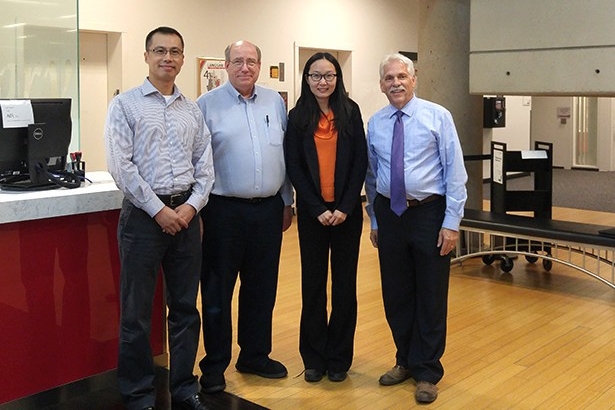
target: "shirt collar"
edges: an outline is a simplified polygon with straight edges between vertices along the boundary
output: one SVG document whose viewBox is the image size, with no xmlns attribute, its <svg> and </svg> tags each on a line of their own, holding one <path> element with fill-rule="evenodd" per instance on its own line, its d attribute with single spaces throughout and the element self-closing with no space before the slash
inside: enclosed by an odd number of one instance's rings
<svg viewBox="0 0 615 410">
<path fill-rule="evenodd" d="M 142 85 L 142 90 L 144 95 L 148 95 L 156 93 L 160 93 L 153 85 L 149 80 L 148 78 L 145 78 L 144 82 Z M 174 90 L 172 96 L 173 98 L 170 100 L 174 100 L 178 98 L 183 98 L 183 96 L 177 85 L 174 85 Z"/>
<path fill-rule="evenodd" d="M 406 115 L 410 117 L 413 115 L 416 110 L 417 105 L 417 101 L 418 99 L 414 93 L 413 94 L 413 95 L 409 102 L 403 107 L 401 109 L 397 109 L 397 108 L 390 104 L 389 105 L 389 110 L 388 115 L 389 117 L 393 117 L 397 111 L 401 111 Z"/>
<path fill-rule="evenodd" d="M 221 87 L 225 87 L 229 94 L 233 96 L 234 99 L 240 101 L 247 100 L 256 99 L 258 92 L 258 87 L 255 83 L 254 88 L 252 95 L 248 98 L 247 99 L 240 94 L 232 85 L 229 80 Z"/>
</svg>

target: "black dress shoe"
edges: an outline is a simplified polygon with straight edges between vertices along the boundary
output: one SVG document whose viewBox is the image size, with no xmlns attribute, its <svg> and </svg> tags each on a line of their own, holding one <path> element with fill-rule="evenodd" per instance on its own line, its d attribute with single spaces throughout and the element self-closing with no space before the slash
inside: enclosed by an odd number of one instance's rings
<svg viewBox="0 0 615 410">
<path fill-rule="evenodd" d="M 173 401 L 172 404 L 172 410 L 212 410 L 204 404 L 201 400 L 200 394 L 196 393 L 183 401 L 179 402 Z"/>
<path fill-rule="evenodd" d="M 323 377 L 323 372 L 319 370 L 315 369 L 305 369 L 304 376 L 305 381 L 308 382 L 319 382 Z"/>
<path fill-rule="evenodd" d="M 288 373 L 286 367 L 281 363 L 266 357 L 266 360 L 261 362 L 243 363 L 237 362 L 235 366 L 239 372 L 253 374 L 266 378 L 277 379 L 286 377 Z"/>
<path fill-rule="evenodd" d="M 339 382 L 344 381 L 347 377 L 347 372 L 329 372 L 327 373 L 328 379 L 332 382 Z"/>
<path fill-rule="evenodd" d="M 149 406 L 147 407 L 146 407 L 142 410 L 155 410 L 155 407 L 153 406 Z"/>
<path fill-rule="evenodd" d="M 224 374 L 214 373 L 204 373 L 201 377 L 199 382 L 201 386 L 201 392 L 207 394 L 213 394 L 225 390 L 226 386 Z"/>
</svg>

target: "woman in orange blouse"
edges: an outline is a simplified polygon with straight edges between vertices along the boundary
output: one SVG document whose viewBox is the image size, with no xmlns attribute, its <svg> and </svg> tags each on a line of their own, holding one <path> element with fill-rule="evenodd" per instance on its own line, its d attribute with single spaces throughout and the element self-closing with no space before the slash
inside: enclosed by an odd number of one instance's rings
<svg viewBox="0 0 615 410">
<path fill-rule="evenodd" d="M 367 154 L 363 120 L 358 105 L 347 96 L 340 64 L 331 53 L 316 53 L 307 61 L 303 71 L 301 94 L 294 108 L 289 113 L 288 128 L 284 143 L 287 171 L 297 194 L 297 218 L 301 260 L 302 308 L 300 330 L 300 351 L 305 367 L 304 379 L 309 382 L 319 382 L 326 373 L 330 381 L 340 382 L 345 380 L 352 361 L 357 315 L 356 279 L 359 248 L 363 217 L 361 193 L 367 167 Z M 327 284 L 330 258 L 331 268 L 331 314 L 327 315 Z"/>
</svg>

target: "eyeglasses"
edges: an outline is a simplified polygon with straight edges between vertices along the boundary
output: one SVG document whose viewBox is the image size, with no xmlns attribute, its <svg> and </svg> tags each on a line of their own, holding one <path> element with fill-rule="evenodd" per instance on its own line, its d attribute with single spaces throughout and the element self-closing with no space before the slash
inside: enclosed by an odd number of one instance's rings
<svg viewBox="0 0 615 410">
<path fill-rule="evenodd" d="M 240 59 L 236 59 L 231 61 L 231 63 L 234 67 L 239 68 L 243 67 L 245 63 L 249 69 L 250 68 L 254 68 L 258 63 L 258 61 L 251 59 L 246 60 Z"/>
<path fill-rule="evenodd" d="M 322 78 L 324 78 L 326 82 L 330 82 L 334 80 L 335 79 L 337 75 L 334 73 L 321 74 L 317 73 L 313 73 L 309 74 L 309 72 L 306 76 L 310 78 L 314 83 L 320 82 Z"/>
<path fill-rule="evenodd" d="M 163 57 L 168 53 L 169 53 L 171 57 L 176 58 L 177 58 L 183 55 L 183 50 L 182 50 L 178 48 L 172 48 L 168 49 L 163 47 L 157 47 L 148 51 L 153 52 L 156 56 Z"/>
</svg>

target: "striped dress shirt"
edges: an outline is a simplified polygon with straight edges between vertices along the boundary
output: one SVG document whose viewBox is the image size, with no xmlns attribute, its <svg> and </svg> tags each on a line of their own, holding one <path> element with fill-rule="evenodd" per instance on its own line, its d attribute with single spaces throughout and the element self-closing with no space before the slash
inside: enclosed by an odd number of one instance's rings
<svg viewBox="0 0 615 410">
<path fill-rule="evenodd" d="M 133 204 L 153 217 L 165 206 L 157 195 L 175 194 L 192 188 L 192 192 L 187 202 L 198 211 L 206 205 L 214 180 L 213 162 L 211 147 L 211 135 L 205 123 L 201 112 L 195 102 L 188 100 L 175 85 L 173 95 L 165 97 L 146 79 L 143 84 L 119 95 L 112 100 L 109 106 L 105 130 L 105 138 L 108 168 L 118 187 Z"/>
</svg>

